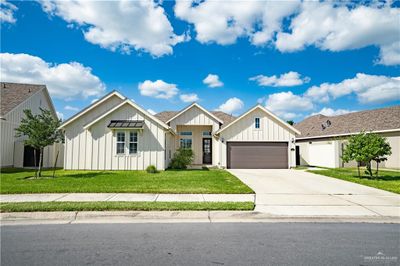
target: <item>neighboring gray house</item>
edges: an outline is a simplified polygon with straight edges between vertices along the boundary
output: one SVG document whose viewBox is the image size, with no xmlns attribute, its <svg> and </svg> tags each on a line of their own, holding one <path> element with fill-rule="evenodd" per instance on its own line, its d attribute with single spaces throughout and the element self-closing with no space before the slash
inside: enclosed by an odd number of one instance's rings
<svg viewBox="0 0 400 266">
<path fill-rule="evenodd" d="M 24 116 L 23 109 L 30 109 L 33 114 L 38 114 L 41 108 L 50 110 L 56 118 L 57 115 L 45 85 L 22 84 L 14 83 L 0 82 L 0 145 L 1 149 L 0 156 L 0 168 L 9 167 L 35 167 L 34 154 L 33 148 L 24 145 L 24 137 L 16 138 L 14 129 L 19 126 L 21 120 Z M 57 152 L 60 151 L 57 166 L 62 168 L 63 164 L 63 144 L 55 144 L 44 149 L 43 160 L 43 167 L 53 167 Z M 36 158 L 38 163 L 38 155 Z"/>
<path fill-rule="evenodd" d="M 314 115 L 293 126 L 303 133 L 296 138 L 297 152 L 297 163 L 301 165 L 307 165 L 328 167 L 332 168 L 343 167 L 351 167 L 356 166 L 356 162 L 344 163 L 341 159 L 342 151 L 347 142 L 346 138 L 362 131 L 379 133 L 382 137 L 386 137 L 392 149 L 392 155 L 388 157 L 388 160 L 382 163 L 382 167 L 393 168 L 400 168 L 400 105 L 386 108 L 349 113 L 349 114 L 328 117 L 323 115 Z"/>
<path fill-rule="evenodd" d="M 66 121 L 61 126 L 65 131 L 64 169 L 122 170 L 141 170 L 150 165 L 154 165 L 160 170 L 167 168 L 174 153 L 179 147 L 192 148 L 195 155 L 194 164 L 205 165 L 211 165 L 223 168 L 289 168 L 295 165 L 295 134 L 301 133 L 277 117 L 260 105 L 256 106 L 237 118 L 222 112 L 210 112 L 195 102 L 181 111 L 170 111 L 152 115 L 139 105 L 117 92 L 113 91 Z"/>
</svg>

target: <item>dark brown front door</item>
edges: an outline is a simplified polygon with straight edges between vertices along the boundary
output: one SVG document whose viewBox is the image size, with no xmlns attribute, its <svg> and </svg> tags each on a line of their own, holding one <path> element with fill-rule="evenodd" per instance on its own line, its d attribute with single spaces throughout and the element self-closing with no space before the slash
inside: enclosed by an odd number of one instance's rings
<svg viewBox="0 0 400 266">
<path fill-rule="evenodd" d="M 288 143 L 282 142 L 227 142 L 227 168 L 246 169 L 283 169 L 288 168 Z"/>
<path fill-rule="evenodd" d="M 203 164 L 212 164 L 212 139 L 210 138 L 203 138 L 203 145 L 202 143 L 203 149 L 202 147 L 203 155 Z"/>
</svg>

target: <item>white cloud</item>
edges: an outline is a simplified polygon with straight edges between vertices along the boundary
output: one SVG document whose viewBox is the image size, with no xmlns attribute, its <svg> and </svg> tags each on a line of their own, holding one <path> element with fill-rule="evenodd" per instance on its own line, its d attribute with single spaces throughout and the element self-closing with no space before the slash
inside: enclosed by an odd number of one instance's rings
<svg viewBox="0 0 400 266">
<path fill-rule="evenodd" d="M 180 95 L 180 99 L 184 102 L 187 103 L 191 102 L 195 102 L 199 100 L 199 99 L 198 95 L 194 93 L 189 93 L 191 94 L 184 94 Z"/>
<path fill-rule="evenodd" d="M 64 114 L 60 112 L 56 111 L 57 117 L 63 121 L 64 119 Z"/>
<path fill-rule="evenodd" d="M 347 109 L 337 109 L 335 110 L 331 108 L 324 107 L 318 112 L 313 113 L 309 116 L 318 115 L 316 114 L 321 114 L 327 116 L 334 116 L 341 115 L 353 112 L 355 112 Z"/>
<path fill-rule="evenodd" d="M 5 22 L 6 23 L 10 23 L 12 24 L 16 22 L 16 20 L 14 16 L 14 12 L 18 9 L 15 5 L 9 2 L 4 0 L 0 0 L 0 19 L 1 23 Z"/>
<path fill-rule="evenodd" d="M 151 109 L 146 109 L 148 110 L 146 111 L 152 115 L 154 115 L 158 112 L 155 112 L 155 111 Z"/>
<path fill-rule="evenodd" d="M 335 5 L 335 2 L 304 2 L 298 15 L 290 23 L 290 32 L 278 32 L 275 45 L 280 51 L 287 52 L 301 50 L 308 46 L 313 45 L 323 50 L 338 51 L 356 49 L 372 45 L 376 46 L 380 48 L 380 58 L 379 63 L 389 65 L 400 64 L 399 31 L 399 24 L 400 8 L 391 8 L 387 5 L 382 7 L 361 5 L 351 8 L 345 5 Z"/>
<path fill-rule="evenodd" d="M 92 104 L 98 101 L 100 99 L 96 98 L 92 100 L 91 103 Z"/>
<path fill-rule="evenodd" d="M 157 98 L 165 99 L 169 99 L 175 96 L 178 92 L 179 91 L 175 84 L 171 84 L 167 83 L 162 80 L 158 80 L 154 81 L 147 80 L 139 84 L 138 88 L 139 90 L 141 95 L 146 96 Z"/>
<path fill-rule="evenodd" d="M 197 34 L 196 38 L 199 42 L 204 43 L 214 42 L 223 45 L 235 43 L 239 37 L 247 37 L 255 45 L 263 45 L 269 42 L 273 38 L 273 34 L 280 29 L 283 18 L 293 13 L 299 7 L 299 1 L 206 1 L 193 1 L 181 0 L 176 2 L 174 10 L 177 17 L 188 22 L 193 24 Z"/>
<path fill-rule="evenodd" d="M 213 88 L 218 87 L 222 87 L 224 85 L 223 82 L 221 82 L 218 75 L 214 74 L 208 74 L 208 75 L 203 81 L 203 83 L 207 85 L 209 87 Z"/>
<path fill-rule="evenodd" d="M 234 114 L 238 111 L 242 109 L 244 106 L 244 105 L 243 101 L 235 97 L 229 99 L 224 103 L 222 104 L 215 110 L 220 111 L 230 114 Z"/>
<path fill-rule="evenodd" d="M 255 81 L 257 82 L 259 86 L 285 87 L 288 87 L 301 85 L 310 81 L 310 77 L 306 77 L 302 78 L 300 73 L 297 72 L 291 71 L 280 75 L 279 77 L 275 75 L 271 76 L 258 75 L 254 77 L 251 77 L 250 80 Z"/>
<path fill-rule="evenodd" d="M 294 94 L 290 91 L 286 92 L 283 92 L 271 94 L 266 98 L 265 104 L 266 108 L 270 110 L 280 117 L 284 119 L 293 119 L 300 116 L 300 112 L 306 111 L 307 110 L 311 110 L 314 106 L 311 100 L 305 97 L 299 96 Z"/>
<path fill-rule="evenodd" d="M 173 50 L 173 46 L 187 39 L 185 35 L 176 35 L 170 23 L 162 6 L 152 0 L 134 1 L 57 1 L 45 0 L 41 2 L 43 10 L 49 14 L 59 16 L 69 23 L 74 23 L 82 29 L 85 39 L 90 42 L 113 51 L 118 50 L 125 53 L 129 53 L 133 49 L 140 51 L 146 51 L 157 57 L 168 54 L 172 54 Z"/>
<path fill-rule="evenodd" d="M 66 110 L 73 111 L 77 112 L 75 111 L 79 111 L 79 108 L 77 107 L 72 106 L 68 105 L 67 105 L 63 108 Z"/>
<path fill-rule="evenodd" d="M 38 57 L 26 54 L 20 54 L 0 53 L 1 68 L 0 75 L 2 81 L 24 83 L 45 84 L 47 87 L 52 97 L 67 100 L 78 98 L 102 95 L 105 90 L 105 85 L 99 78 L 92 73 L 92 69 L 77 62 L 63 63 L 61 64 L 49 63 Z"/>
<path fill-rule="evenodd" d="M 305 96 L 316 102 L 327 102 L 332 98 L 334 99 L 354 93 L 357 97 L 359 102 L 364 103 L 380 103 L 392 101 L 400 101 L 400 77 L 393 77 L 362 74 L 364 73 L 359 73 L 353 78 L 344 80 L 339 83 L 324 83 L 319 86 L 314 86 L 310 88 L 305 92 Z"/>
</svg>

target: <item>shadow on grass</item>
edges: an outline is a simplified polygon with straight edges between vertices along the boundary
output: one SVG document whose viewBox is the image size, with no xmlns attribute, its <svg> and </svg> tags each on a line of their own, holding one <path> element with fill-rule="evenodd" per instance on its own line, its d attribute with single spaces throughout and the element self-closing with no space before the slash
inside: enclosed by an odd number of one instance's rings
<svg viewBox="0 0 400 266">
<path fill-rule="evenodd" d="M 61 174 L 61 175 L 56 173 L 56 175 L 54 176 L 45 174 L 44 176 L 42 173 L 42 176 L 37 178 L 36 179 L 34 175 L 18 178 L 20 180 L 48 180 L 60 178 L 75 178 L 79 179 L 90 178 L 95 178 L 101 176 L 112 175 L 112 173 L 108 172 L 86 172 L 82 173 L 73 173 Z"/>
</svg>

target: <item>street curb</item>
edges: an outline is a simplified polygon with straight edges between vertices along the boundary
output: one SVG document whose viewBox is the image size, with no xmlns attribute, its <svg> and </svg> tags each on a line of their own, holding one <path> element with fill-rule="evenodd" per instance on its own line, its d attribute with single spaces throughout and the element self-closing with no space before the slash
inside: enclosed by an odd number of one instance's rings
<svg viewBox="0 0 400 266">
<path fill-rule="evenodd" d="M 102 212 L 92 211 L 83 211 L 81 212 L 26 212 L 0 213 L 0 222 L 2 226 L 11 225 L 55 224 L 86 224 L 135 223 L 385 223 L 400 224 L 400 218 L 397 217 L 345 216 L 279 216 L 253 211 L 149 211 L 106 211 Z"/>
</svg>

